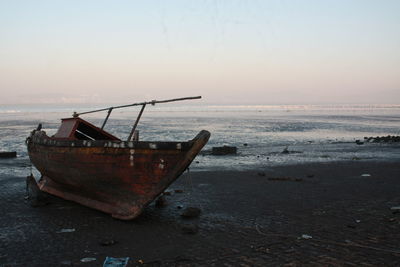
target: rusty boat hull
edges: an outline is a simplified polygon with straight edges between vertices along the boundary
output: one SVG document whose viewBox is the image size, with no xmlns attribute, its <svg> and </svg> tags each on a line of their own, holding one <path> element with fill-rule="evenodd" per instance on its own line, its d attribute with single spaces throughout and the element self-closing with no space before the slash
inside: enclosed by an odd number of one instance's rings
<svg viewBox="0 0 400 267">
<path fill-rule="evenodd" d="M 39 189 L 62 198 L 73 201 L 109 214 L 118 219 L 129 220 L 138 216 L 146 206 L 158 196 L 186 170 L 196 156 L 207 142 L 210 136 L 210 132 L 202 130 L 193 140 L 185 142 L 160 142 L 122 141 L 116 138 L 107 140 L 80 140 L 68 138 L 52 137 L 47 136 L 45 132 L 40 130 L 35 130 L 27 140 L 28 153 L 32 163 L 38 170 L 42 176 L 38 182 Z"/>
</svg>

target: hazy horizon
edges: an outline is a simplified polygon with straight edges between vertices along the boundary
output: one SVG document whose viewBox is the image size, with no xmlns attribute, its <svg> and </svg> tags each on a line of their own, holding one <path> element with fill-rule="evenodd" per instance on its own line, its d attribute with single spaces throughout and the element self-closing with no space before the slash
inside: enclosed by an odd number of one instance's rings
<svg viewBox="0 0 400 267">
<path fill-rule="evenodd" d="M 370 0 L 328 1 L 305 0 L 300 2 L 278 1 L 223 1 L 215 0 L 193 1 L 93 1 L 22 1 L 0 1 L 0 104 L 58 104 L 62 105 L 115 103 L 120 104 L 151 100 L 201 95 L 205 104 L 400 104 L 400 1 L 388 0 L 379 2 Z"/>
</svg>

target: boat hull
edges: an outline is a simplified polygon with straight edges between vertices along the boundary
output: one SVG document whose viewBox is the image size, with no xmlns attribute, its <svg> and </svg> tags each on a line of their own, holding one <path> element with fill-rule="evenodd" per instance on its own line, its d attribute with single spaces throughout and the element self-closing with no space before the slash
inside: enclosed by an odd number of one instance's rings
<svg viewBox="0 0 400 267">
<path fill-rule="evenodd" d="M 177 179 L 190 164 L 209 139 L 210 133 L 202 130 L 193 140 L 186 142 L 133 142 L 115 141 L 59 140 L 48 137 L 43 131 L 35 131 L 27 141 L 29 156 L 34 166 L 38 169 L 42 176 L 38 183 L 39 189 L 65 199 L 74 201 L 86 206 L 111 214 L 115 218 L 127 220 L 137 217 L 147 205 L 159 195 L 173 182 Z"/>
</svg>

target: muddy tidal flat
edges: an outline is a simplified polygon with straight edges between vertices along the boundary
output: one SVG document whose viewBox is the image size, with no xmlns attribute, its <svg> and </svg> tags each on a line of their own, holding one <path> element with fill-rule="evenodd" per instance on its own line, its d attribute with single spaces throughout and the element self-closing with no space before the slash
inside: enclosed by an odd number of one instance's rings
<svg viewBox="0 0 400 267">
<path fill-rule="evenodd" d="M 400 266 L 400 166 L 398 162 L 349 161 L 345 162 L 318 163 L 271 167 L 252 171 L 203 171 L 186 173 L 171 186 L 165 196 L 166 204 L 158 206 L 153 203 L 145 209 L 140 217 L 132 221 L 115 220 L 108 215 L 50 195 L 42 205 L 32 207 L 29 199 L 25 199 L 25 177 L 8 175 L 0 176 L 0 266 L 102 266 L 106 257 L 130 257 L 128 266 L 341 266 Z M 201 216 L 187 219 L 180 215 L 187 206 L 201 208 Z M 91 261 L 82 262 L 85 258 Z"/>
</svg>

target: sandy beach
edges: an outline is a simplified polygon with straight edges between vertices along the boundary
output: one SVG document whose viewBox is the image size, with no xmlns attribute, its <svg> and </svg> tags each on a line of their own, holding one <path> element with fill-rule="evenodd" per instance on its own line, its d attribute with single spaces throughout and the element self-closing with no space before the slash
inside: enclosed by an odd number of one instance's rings
<svg viewBox="0 0 400 267">
<path fill-rule="evenodd" d="M 108 215 L 59 198 L 49 196 L 44 205 L 33 208 L 25 198 L 25 177 L 0 177 L 1 188 L 0 247 L 0 266 L 102 266 L 106 256 L 117 257 L 130 257 L 129 266 L 344 266 L 398 266 L 400 262 L 400 212 L 390 208 L 400 206 L 400 164 L 395 162 L 353 161 L 280 166 L 251 171 L 196 172 L 186 173 L 168 189 L 171 195 L 166 195 L 167 206 L 157 208 L 154 203 L 147 207 L 140 217 L 132 221 L 115 220 Z M 199 218 L 185 220 L 180 215 L 185 207 L 199 207 L 202 212 Z M 187 234 L 184 230 L 188 227 L 199 231 Z M 80 262 L 84 258 L 96 258 L 89 262 Z"/>
</svg>

